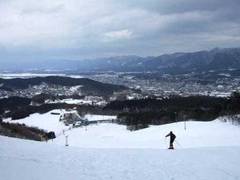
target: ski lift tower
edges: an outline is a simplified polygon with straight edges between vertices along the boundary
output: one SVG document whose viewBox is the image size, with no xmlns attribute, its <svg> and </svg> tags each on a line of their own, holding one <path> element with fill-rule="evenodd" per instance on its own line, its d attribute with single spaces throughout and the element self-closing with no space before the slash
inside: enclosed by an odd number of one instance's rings
<svg viewBox="0 0 240 180">
<path fill-rule="evenodd" d="M 185 114 L 184 116 L 183 114 L 184 126 L 184 128 L 185 132 L 187 128 L 186 119 L 187 119 Z"/>
<path fill-rule="evenodd" d="M 65 146 L 69 146 L 68 141 L 68 135 L 66 135 L 65 138 Z"/>
</svg>

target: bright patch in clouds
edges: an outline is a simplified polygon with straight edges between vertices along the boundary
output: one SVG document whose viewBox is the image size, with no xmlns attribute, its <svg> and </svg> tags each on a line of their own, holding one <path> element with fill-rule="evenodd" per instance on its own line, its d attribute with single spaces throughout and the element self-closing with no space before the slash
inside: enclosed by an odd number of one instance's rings
<svg viewBox="0 0 240 180">
<path fill-rule="evenodd" d="M 105 36 L 108 40 L 121 40 L 128 39 L 132 38 L 132 32 L 126 29 L 123 30 L 115 31 L 108 32 L 104 34 Z"/>
</svg>

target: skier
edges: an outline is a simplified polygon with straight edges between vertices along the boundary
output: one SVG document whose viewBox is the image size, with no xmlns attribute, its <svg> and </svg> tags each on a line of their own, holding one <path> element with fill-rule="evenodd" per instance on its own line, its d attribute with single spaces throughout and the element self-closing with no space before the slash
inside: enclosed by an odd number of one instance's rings
<svg viewBox="0 0 240 180">
<path fill-rule="evenodd" d="M 164 137 L 166 137 L 170 136 L 170 144 L 168 149 L 174 149 L 173 143 L 176 137 L 175 133 L 174 135 L 172 131 L 169 131 L 171 132 Z"/>
</svg>

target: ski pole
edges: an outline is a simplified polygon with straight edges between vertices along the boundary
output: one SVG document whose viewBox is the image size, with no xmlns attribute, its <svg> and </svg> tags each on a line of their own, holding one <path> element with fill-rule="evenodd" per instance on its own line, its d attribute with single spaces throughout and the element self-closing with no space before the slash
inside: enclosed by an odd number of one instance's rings
<svg viewBox="0 0 240 180">
<path fill-rule="evenodd" d="M 174 141 L 182 148 L 181 144 L 176 140 Z"/>
</svg>

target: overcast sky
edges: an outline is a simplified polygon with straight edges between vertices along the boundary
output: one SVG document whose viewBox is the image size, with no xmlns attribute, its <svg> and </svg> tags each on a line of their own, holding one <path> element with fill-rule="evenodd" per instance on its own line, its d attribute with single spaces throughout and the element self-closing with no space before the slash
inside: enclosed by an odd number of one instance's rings
<svg viewBox="0 0 240 180">
<path fill-rule="evenodd" d="M 21 60 L 21 58 L 38 59 L 76 59 L 102 57 L 120 55 L 129 55 L 152 56 L 180 51 L 193 51 L 218 47 L 240 47 L 240 0 L 40 0 L 0 0 L 0 59 L 16 59 Z"/>
</svg>

